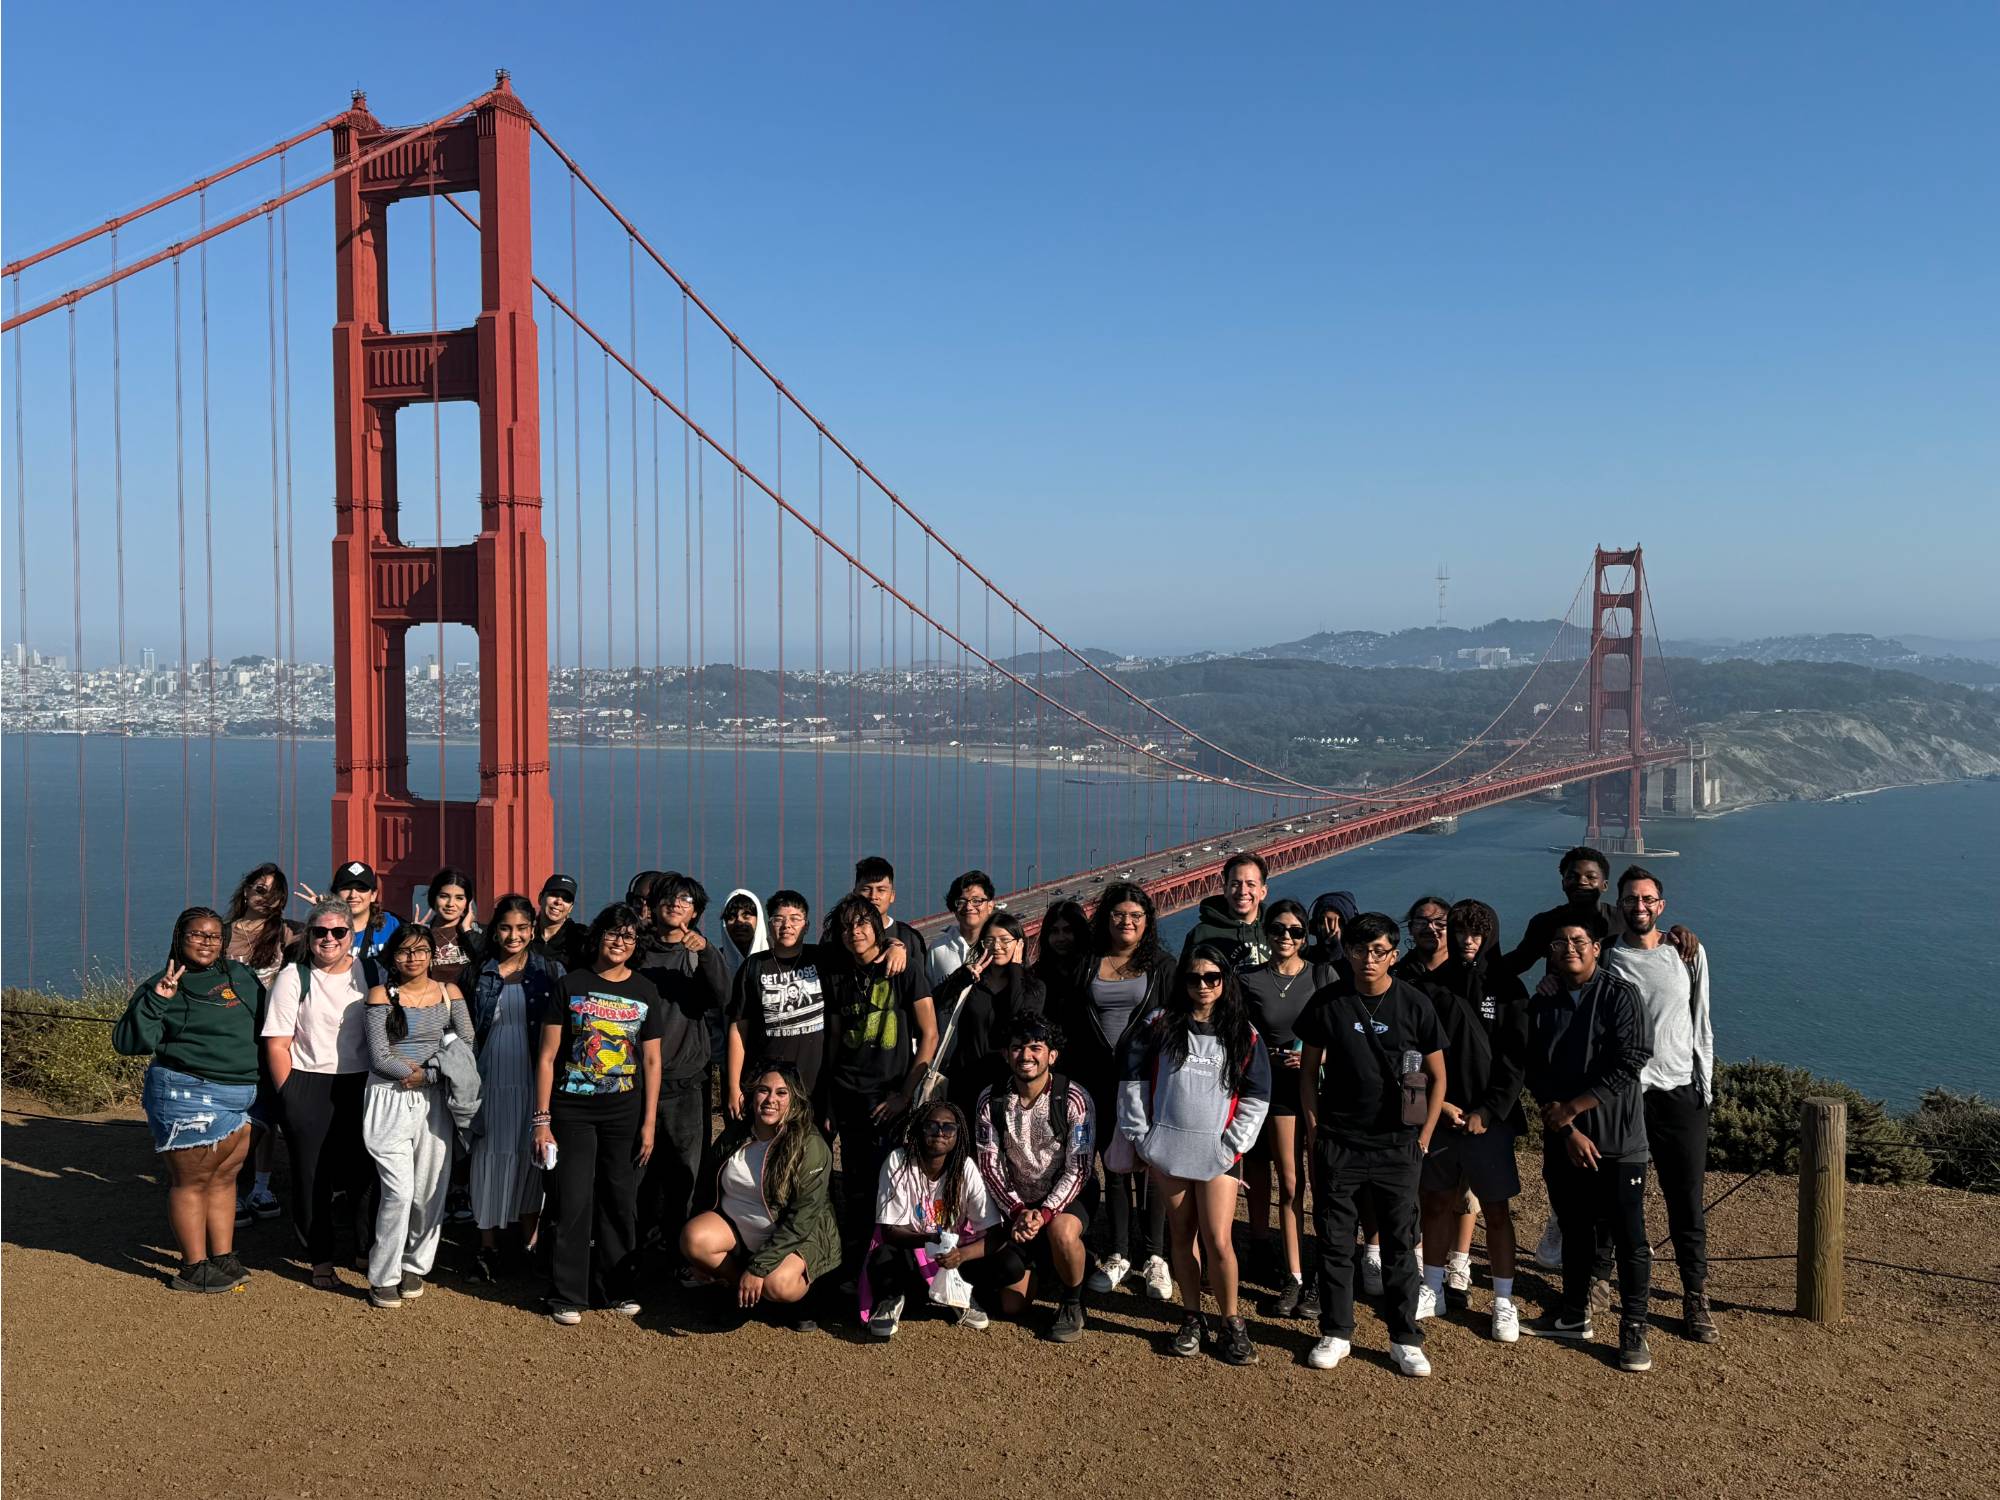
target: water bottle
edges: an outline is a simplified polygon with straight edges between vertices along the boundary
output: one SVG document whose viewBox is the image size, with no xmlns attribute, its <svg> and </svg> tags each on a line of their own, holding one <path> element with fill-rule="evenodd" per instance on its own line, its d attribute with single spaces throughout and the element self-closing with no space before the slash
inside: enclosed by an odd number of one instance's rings
<svg viewBox="0 0 2000 1500">
<path fill-rule="evenodd" d="M 542 1169 L 548 1171 L 553 1171 L 557 1165 L 558 1151 L 558 1143 L 552 1139 L 540 1154 L 543 1158 L 539 1163 Z"/>
</svg>

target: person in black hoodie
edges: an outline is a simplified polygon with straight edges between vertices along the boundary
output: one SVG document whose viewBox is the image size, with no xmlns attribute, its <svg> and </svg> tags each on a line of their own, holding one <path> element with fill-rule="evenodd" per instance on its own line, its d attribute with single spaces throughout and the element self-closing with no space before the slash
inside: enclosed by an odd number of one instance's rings
<svg viewBox="0 0 2000 1500">
<path fill-rule="evenodd" d="M 981 1091 L 1008 1078 L 1004 1044 L 1016 1017 L 1045 1010 L 1045 988 L 1025 963 L 1026 939 L 1023 924 L 1011 913 L 993 915 L 965 961 L 939 984 L 933 999 L 941 1039 L 948 1028 L 954 1032 L 951 1049 L 937 1058 L 937 1065 L 947 1076 L 947 1097 L 970 1118 Z"/>
<path fill-rule="evenodd" d="M 1349 977 L 1342 941 L 1343 926 L 1359 914 L 1358 902 L 1352 892 L 1342 890 L 1323 893 L 1313 900 L 1307 919 L 1308 938 L 1304 956 L 1309 964 L 1330 964 L 1340 971 L 1341 977 Z"/>
<path fill-rule="evenodd" d="M 1650 1054 L 1641 1002 L 1630 982 L 1599 967 L 1598 958 L 1609 931 L 1600 913 L 1584 907 L 1555 930 L 1548 941 L 1549 982 L 1530 1000 L 1527 1085 L 1539 1102 L 1544 1133 L 1543 1166 L 1548 1196 L 1563 1233 L 1563 1300 L 1530 1330 L 1540 1336 L 1589 1342 L 1592 1336 L 1589 1288 L 1599 1232 L 1607 1229 L 1616 1249 L 1622 1305 L 1619 1344 L 1621 1369 L 1635 1374 L 1652 1368 L 1646 1333 L 1650 1288 L 1651 1255 L 1644 1215 L 1646 1167 L 1649 1155 L 1639 1075 Z"/>
<path fill-rule="evenodd" d="M 1268 961 L 1271 951 L 1263 930 L 1263 905 L 1267 891 L 1268 865 L 1261 855 L 1250 851 L 1238 851 L 1227 858 L 1221 870 L 1223 894 L 1206 898 L 1200 904 L 1198 921 L 1186 938 L 1179 959 L 1185 966 L 1197 946 L 1206 943 L 1221 947 L 1237 972 Z"/>
<path fill-rule="evenodd" d="M 721 955 L 694 928 L 706 903 L 706 892 L 691 877 L 670 875 L 653 887 L 652 942 L 634 966 L 659 992 L 666 1022 L 661 1045 L 662 1077 L 656 1116 L 657 1146 L 638 1195 L 641 1244 L 675 1244 L 689 1213 L 708 1136 L 707 1074 L 710 1056 L 709 1027 L 721 1011 L 727 990 Z"/>
<path fill-rule="evenodd" d="M 1527 1054 L 1527 994 L 1519 980 L 1492 970 L 1487 962 L 1498 949 L 1498 919 L 1490 905 L 1468 899 L 1449 908 L 1448 958 L 1424 981 L 1447 1039 L 1447 1086 L 1437 1134 L 1424 1162 L 1420 1183 L 1424 1221 L 1425 1286 L 1433 1308 L 1444 1302 L 1449 1271 L 1469 1275 L 1469 1267 L 1459 1262 L 1464 1196 L 1471 1191 L 1485 1215 L 1494 1289 L 1492 1337 L 1510 1344 L 1519 1338 L 1519 1318 L 1512 1301 L 1516 1245 L 1509 1203 L 1521 1189 L 1513 1147 L 1526 1122 L 1519 1101 L 1525 1077 Z"/>
</svg>

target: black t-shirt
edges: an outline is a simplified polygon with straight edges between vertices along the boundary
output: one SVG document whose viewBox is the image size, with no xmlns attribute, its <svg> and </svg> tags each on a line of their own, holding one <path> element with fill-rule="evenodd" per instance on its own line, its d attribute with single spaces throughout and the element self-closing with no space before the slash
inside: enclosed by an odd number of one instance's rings
<svg viewBox="0 0 2000 1500">
<path fill-rule="evenodd" d="M 1419 1129 L 1400 1122 L 1400 1091 L 1389 1081 L 1401 1071 L 1401 1054 L 1408 1049 L 1424 1054 L 1444 1050 L 1445 1038 L 1429 995 L 1393 977 L 1388 990 L 1371 1001 L 1345 980 L 1320 991 L 1295 1023 L 1296 1034 L 1307 1046 L 1324 1049 L 1318 1104 L 1317 1131 L 1346 1145 L 1361 1147 L 1393 1146 L 1414 1139 Z"/>
<path fill-rule="evenodd" d="M 808 1096 L 816 1091 L 826 1049 L 826 1018 L 821 969 L 816 947 L 806 944 L 794 958 L 784 959 L 768 951 L 747 956 L 736 974 L 728 1015 L 740 1028 L 745 1055 L 744 1088 L 750 1083 L 747 1070 L 766 1060 L 779 1060 L 795 1065 Z"/>
<path fill-rule="evenodd" d="M 599 1096 L 628 1092 L 638 1086 L 641 1044 L 662 1038 L 665 1028 L 664 1008 L 653 983 L 635 972 L 622 980 L 611 981 L 586 968 L 568 972 L 559 983 L 563 1007 L 544 1021 L 564 1028 L 557 1060 L 556 1092 L 572 1096 Z"/>
<path fill-rule="evenodd" d="M 1272 1051 L 1288 1049 L 1295 1040 L 1295 1023 L 1320 990 L 1336 982 L 1338 977 L 1330 965 L 1308 964 L 1292 976 L 1280 975 L 1269 962 L 1239 972 L 1239 980 L 1253 1025 Z"/>
<path fill-rule="evenodd" d="M 1549 953 L 1549 944 L 1561 928 L 1576 920 L 1574 908 L 1566 904 L 1540 912 L 1529 919 L 1520 942 L 1514 950 L 1491 961 L 1489 966 L 1497 972 L 1517 976 L 1525 974 L 1538 963 L 1546 964 Z M 1617 938 L 1624 930 L 1622 914 L 1614 904 L 1600 901 L 1597 908 L 1608 924 L 1608 941 Z"/>
<path fill-rule="evenodd" d="M 846 960 L 821 972 L 830 1034 L 827 1053 L 829 1082 L 834 1089 L 878 1099 L 898 1089 L 905 1080 L 914 1054 L 915 1020 L 914 1005 L 929 994 L 922 953 L 911 951 L 905 968 L 895 976 L 885 974 L 886 959 L 859 970 Z"/>
</svg>

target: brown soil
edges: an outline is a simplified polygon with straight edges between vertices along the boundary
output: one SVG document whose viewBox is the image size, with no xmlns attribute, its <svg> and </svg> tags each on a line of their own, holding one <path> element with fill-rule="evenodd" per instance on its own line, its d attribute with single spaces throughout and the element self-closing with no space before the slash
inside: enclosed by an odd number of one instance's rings
<svg viewBox="0 0 2000 1500">
<path fill-rule="evenodd" d="M 276 1223 L 244 1230 L 240 1253 L 258 1275 L 242 1293 L 201 1299 L 163 1290 L 170 1245 L 147 1136 L 129 1121 L 55 1119 L 14 1098 L 4 1121 L 4 1484 L 18 1497 L 480 1496 L 1021 1494 L 1145 1495 L 1867 1494 L 1993 1496 L 2000 1488 L 1992 1440 L 2000 1386 L 1987 1345 L 2000 1309 L 2000 1200 L 1929 1189 L 1851 1191 L 1846 1325 L 1827 1329 L 1791 1316 L 1795 1199 L 1791 1180 L 1755 1180 L 1718 1209 L 1711 1223 L 1720 1347 L 1698 1348 L 1678 1336 L 1678 1285 L 1668 1255 L 1656 1274 L 1652 1374 L 1620 1375 L 1604 1327 L 1596 1348 L 1487 1340 L 1482 1266 L 1473 1314 L 1429 1325 L 1434 1378 L 1411 1382 L 1388 1369 L 1380 1320 L 1362 1312 L 1354 1359 L 1328 1375 L 1304 1366 L 1309 1327 L 1252 1318 L 1263 1362 L 1254 1370 L 1162 1356 L 1173 1311 L 1122 1290 L 1097 1301 L 1085 1339 L 1064 1349 L 1000 1321 L 982 1335 L 916 1319 L 885 1347 L 847 1326 L 807 1335 L 736 1319 L 709 1296 L 656 1287 L 636 1324 L 597 1312 L 571 1330 L 538 1317 L 531 1283 L 479 1288 L 455 1276 L 449 1246 L 430 1294 L 394 1314 L 369 1310 L 350 1271 L 346 1296 L 313 1292 Z M 1549 1288 L 1529 1269 L 1519 1284 L 1525 1312 L 1540 1311 Z M 1540 1223 L 1539 1185 L 1530 1183 L 1522 1222 Z"/>
</svg>

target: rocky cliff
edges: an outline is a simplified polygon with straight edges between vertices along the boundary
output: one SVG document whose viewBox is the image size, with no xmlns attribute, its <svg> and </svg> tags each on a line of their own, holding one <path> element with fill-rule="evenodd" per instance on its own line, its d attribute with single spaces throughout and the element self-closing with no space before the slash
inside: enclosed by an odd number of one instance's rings
<svg viewBox="0 0 2000 1500">
<path fill-rule="evenodd" d="M 1693 731 L 1710 748 L 1712 769 L 1721 777 L 1721 810 L 1767 801 L 1816 799 L 1890 786 L 2000 775 L 2000 714 L 1979 704 L 1893 700 L 1870 704 L 1860 711 L 1784 710 L 1738 712 Z"/>
</svg>

